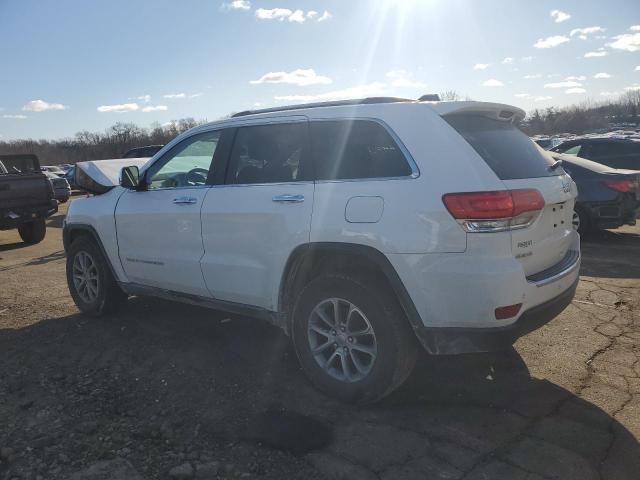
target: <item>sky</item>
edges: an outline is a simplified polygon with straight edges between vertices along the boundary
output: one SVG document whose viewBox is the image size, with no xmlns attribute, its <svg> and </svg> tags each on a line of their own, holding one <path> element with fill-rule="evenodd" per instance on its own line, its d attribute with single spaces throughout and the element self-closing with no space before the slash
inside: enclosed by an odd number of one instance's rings
<svg viewBox="0 0 640 480">
<path fill-rule="evenodd" d="M 213 120 L 243 110 L 305 102 L 384 95 L 417 98 L 424 94 L 454 90 L 475 100 L 504 102 L 527 110 L 603 100 L 640 87 L 640 0 L 583 1 L 579 0 L 263 0 L 108 0 L 0 0 L 0 140 L 23 138 L 62 138 L 82 130 L 101 131 L 117 122 L 133 122 L 144 127 L 186 117 Z"/>
</svg>

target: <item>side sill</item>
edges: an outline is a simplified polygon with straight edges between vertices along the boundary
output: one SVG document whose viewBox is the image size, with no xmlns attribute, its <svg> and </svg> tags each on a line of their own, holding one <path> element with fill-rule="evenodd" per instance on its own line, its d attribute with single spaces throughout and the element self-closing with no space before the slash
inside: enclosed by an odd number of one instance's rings
<svg viewBox="0 0 640 480">
<path fill-rule="evenodd" d="M 286 331 L 285 326 L 285 319 L 284 315 L 258 307 L 231 302 L 168 290 L 132 283 L 127 283 L 119 282 L 120 288 L 129 295 L 136 296 L 140 295 L 156 297 L 183 303 L 226 312 L 237 315 L 250 317 L 265 321 Z"/>
</svg>

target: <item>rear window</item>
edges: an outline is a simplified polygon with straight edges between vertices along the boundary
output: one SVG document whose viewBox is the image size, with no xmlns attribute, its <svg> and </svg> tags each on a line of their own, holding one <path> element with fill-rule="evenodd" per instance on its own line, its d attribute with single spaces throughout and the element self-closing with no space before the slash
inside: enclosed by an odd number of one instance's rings
<svg viewBox="0 0 640 480">
<path fill-rule="evenodd" d="M 503 180 L 531 178 L 554 176 L 564 173 L 560 167 L 551 171 L 548 169 L 555 161 L 528 137 L 511 123 L 475 115 L 451 115 L 443 117 L 476 151 L 480 155 L 499 178 Z"/>
<path fill-rule="evenodd" d="M 0 174 L 9 174 L 32 173 L 40 172 L 40 169 L 36 160 L 35 157 L 27 156 L 4 156 L 0 158 Z"/>
</svg>

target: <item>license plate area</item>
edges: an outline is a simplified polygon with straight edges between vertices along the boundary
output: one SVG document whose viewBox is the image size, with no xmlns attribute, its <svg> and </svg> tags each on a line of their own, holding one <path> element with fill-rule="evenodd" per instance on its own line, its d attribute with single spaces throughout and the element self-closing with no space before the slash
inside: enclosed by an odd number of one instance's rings
<svg viewBox="0 0 640 480">
<path fill-rule="evenodd" d="M 548 210 L 547 214 L 548 220 L 548 226 L 549 232 L 553 234 L 557 229 L 565 229 L 570 222 L 569 216 L 571 215 L 567 206 L 566 201 L 561 203 L 553 204 L 548 206 Z"/>
</svg>

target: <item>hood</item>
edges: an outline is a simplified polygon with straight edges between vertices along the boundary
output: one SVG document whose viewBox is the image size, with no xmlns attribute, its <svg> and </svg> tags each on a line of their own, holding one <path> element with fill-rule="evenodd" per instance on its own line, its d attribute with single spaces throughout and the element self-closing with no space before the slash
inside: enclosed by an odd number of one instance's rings
<svg viewBox="0 0 640 480">
<path fill-rule="evenodd" d="M 127 159 L 115 159 L 99 160 L 80 162 L 76 163 L 75 183 L 82 189 L 90 193 L 97 194 L 103 194 L 119 184 L 121 169 L 128 166 L 136 166 L 140 169 L 148 162 L 149 158 L 129 158 Z"/>
</svg>

